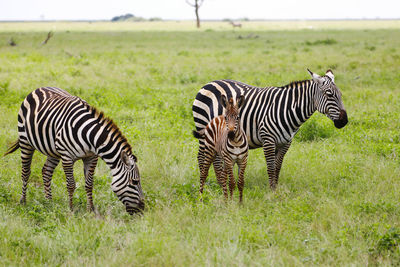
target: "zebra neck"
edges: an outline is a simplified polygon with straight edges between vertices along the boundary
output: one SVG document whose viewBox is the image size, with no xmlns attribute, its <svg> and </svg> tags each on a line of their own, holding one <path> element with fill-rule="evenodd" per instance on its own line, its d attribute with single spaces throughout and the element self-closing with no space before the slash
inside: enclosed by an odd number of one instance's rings
<svg viewBox="0 0 400 267">
<path fill-rule="evenodd" d="M 131 150 L 130 145 L 117 127 L 110 121 L 106 121 L 99 129 L 97 133 L 91 141 L 94 147 L 94 153 L 100 157 L 110 168 L 113 175 L 118 173 L 123 165 L 121 154 L 124 149 L 128 148 L 128 150 Z"/>
<path fill-rule="evenodd" d="M 306 81 L 301 81 L 288 85 L 286 91 L 288 95 L 288 99 L 292 100 L 290 104 L 292 105 L 288 108 L 291 112 L 293 116 L 289 116 L 289 118 L 294 118 L 291 120 L 295 120 L 296 130 L 316 111 L 315 103 L 314 102 L 316 91 L 316 84 L 311 80 L 304 80 Z"/>
<path fill-rule="evenodd" d="M 112 144 L 110 141 L 110 143 L 103 146 L 100 146 L 98 150 L 98 155 L 108 166 L 111 170 L 113 176 L 118 173 L 119 167 L 122 166 L 121 154 L 122 150 L 120 146 L 116 143 Z"/>
</svg>

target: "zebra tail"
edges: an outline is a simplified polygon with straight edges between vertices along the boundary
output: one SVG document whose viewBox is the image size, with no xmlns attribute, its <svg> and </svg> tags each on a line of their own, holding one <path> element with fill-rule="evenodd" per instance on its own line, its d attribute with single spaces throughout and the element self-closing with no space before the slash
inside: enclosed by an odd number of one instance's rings
<svg viewBox="0 0 400 267">
<path fill-rule="evenodd" d="M 192 132 L 194 137 L 198 139 L 203 139 L 204 137 L 205 129 L 203 129 L 199 131 L 192 130 L 194 131 Z"/>
<path fill-rule="evenodd" d="M 15 151 L 20 148 L 19 141 L 18 139 L 17 141 L 12 144 L 11 147 L 9 147 L 5 154 L 2 156 L 5 156 L 14 152 Z"/>
</svg>

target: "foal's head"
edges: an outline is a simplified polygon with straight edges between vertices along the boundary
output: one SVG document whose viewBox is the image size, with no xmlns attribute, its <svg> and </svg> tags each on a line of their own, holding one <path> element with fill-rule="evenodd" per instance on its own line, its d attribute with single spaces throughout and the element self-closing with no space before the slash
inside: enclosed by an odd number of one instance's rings
<svg viewBox="0 0 400 267">
<path fill-rule="evenodd" d="M 240 130 L 240 118 L 239 116 L 240 110 L 244 105 L 244 96 L 242 95 L 236 98 L 236 105 L 234 102 L 233 98 L 230 98 L 228 102 L 226 95 L 222 95 L 221 99 L 221 103 L 224 108 L 225 108 L 225 112 L 224 114 L 228 132 L 228 137 L 231 141 L 235 138 L 235 134 Z"/>
</svg>

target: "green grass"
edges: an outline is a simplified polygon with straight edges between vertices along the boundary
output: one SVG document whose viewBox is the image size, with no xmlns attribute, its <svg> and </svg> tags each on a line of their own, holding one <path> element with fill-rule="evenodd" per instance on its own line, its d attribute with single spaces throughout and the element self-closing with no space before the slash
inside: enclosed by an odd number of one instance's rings
<svg viewBox="0 0 400 267">
<path fill-rule="evenodd" d="M 321 26 L 310 29 L 303 26 L 313 22 L 248 24 L 248 28 L 232 30 L 224 24 L 205 23 L 200 31 L 192 29 L 189 23 L 166 22 L 121 24 L 101 23 L 56 23 L 56 33 L 46 46 L 41 45 L 53 23 L 0 23 L 0 151 L 4 152 L 17 137 L 17 115 L 20 103 L 28 93 L 40 86 L 57 86 L 81 97 L 113 118 L 130 142 L 138 159 L 148 208 L 143 217 L 130 217 L 110 188 L 110 171 L 101 160 L 95 172 L 94 202 L 101 216 L 86 212 L 86 199 L 81 161 L 74 166 L 77 186 L 74 199 L 75 211 L 69 212 L 64 175 L 59 165 L 53 177 L 53 201 L 49 202 L 44 199 L 41 171 L 45 157 L 35 153 L 26 206 L 18 205 L 21 189 L 19 152 L 0 159 L 0 265 L 109 265 L 182 266 L 235 265 L 281 266 L 322 265 L 394 265 L 400 261 L 400 205 L 400 162 L 399 83 L 400 48 L 399 21 L 378 24 L 358 24 L 354 22 L 315 22 Z M 245 179 L 244 204 L 239 207 L 237 191 L 234 202 L 225 205 L 221 191 L 211 171 L 205 190 L 204 203 L 198 201 L 199 176 L 196 159 L 197 141 L 190 135 L 194 126 L 190 107 L 198 90 L 210 80 L 226 78 L 239 80 L 256 86 L 283 85 L 295 80 L 308 79 L 307 67 L 319 74 L 330 68 L 335 74 L 336 85 L 341 89 L 350 124 L 341 130 L 336 129 L 328 118 L 317 113 L 300 129 L 284 161 L 278 191 L 269 190 L 265 161 L 261 150 L 250 151 Z M 12 36 L 19 45 L 12 47 L 6 43 Z"/>
</svg>

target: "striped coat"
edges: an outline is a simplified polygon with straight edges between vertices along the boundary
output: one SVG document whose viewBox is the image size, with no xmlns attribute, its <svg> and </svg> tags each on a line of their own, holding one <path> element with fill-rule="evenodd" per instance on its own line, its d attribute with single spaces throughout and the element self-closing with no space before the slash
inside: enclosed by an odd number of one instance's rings
<svg viewBox="0 0 400 267">
<path fill-rule="evenodd" d="M 247 138 L 240 124 L 239 111 L 244 103 L 244 96 L 238 98 L 235 105 L 232 98 L 228 101 L 224 95 L 221 99 L 221 103 L 225 110 L 224 115 L 219 116 L 210 121 L 202 131 L 193 131 L 195 137 L 205 141 L 199 148 L 198 158 L 200 173 L 200 193 L 202 193 L 205 181 L 208 175 L 208 171 L 212 163 L 214 163 L 214 168 L 218 182 L 222 187 L 226 200 L 228 196 L 226 184 L 229 175 L 229 185 L 230 195 L 232 199 L 234 189 L 236 185 L 233 170 L 234 164 L 237 163 L 239 170 L 238 185 L 240 202 L 242 202 L 243 189 L 244 185 L 244 172 L 246 167 L 248 154 L 248 145 Z"/>
<path fill-rule="evenodd" d="M 293 138 L 302 124 L 316 111 L 323 113 L 334 122 L 335 127 L 340 128 L 344 127 L 348 121 L 346 111 L 343 104 L 340 91 L 334 82 L 334 75 L 329 69 L 323 77 L 309 71 L 312 79 L 303 81 L 293 82 L 285 86 L 260 88 L 248 85 L 241 82 L 229 80 L 219 80 L 208 83 L 197 94 L 192 107 L 194 120 L 197 131 L 201 131 L 214 118 L 222 114 L 223 108 L 220 102 L 221 96 L 234 97 L 244 95 L 246 104 L 240 111 L 241 124 L 249 142 L 249 149 L 262 147 L 267 164 L 270 188 L 275 189 L 277 184 L 283 159 L 291 144 Z M 199 139 L 200 146 L 204 145 L 204 139 Z"/>
<path fill-rule="evenodd" d="M 51 199 L 51 180 L 55 168 L 61 160 L 66 177 L 70 208 L 73 209 L 73 194 L 76 186 L 73 174 L 73 165 L 76 160 L 82 159 L 84 164 L 85 186 L 87 197 L 87 208 L 92 211 L 94 210 L 92 199 L 93 177 L 98 158 L 102 158 L 111 170 L 112 178 L 111 187 L 121 201 L 129 213 L 140 211 L 144 208 L 144 198 L 140 183 L 140 178 L 135 155 L 133 155 L 131 146 L 113 121 L 83 100 L 61 89 L 52 87 L 45 87 L 37 89 L 28 95 L 23 102 L 18 114 L 18 140 L 5 154 L 11 153 L 19 148 L 21 149 L 22 169 L 22 190 L 21 203 L 25 203 L 27 186 L 30 173 L 30 167 L 34 151 L 37 150 L 48 157 L 42 169 L 45 194 L 46 199 Z"/>
</svg>

